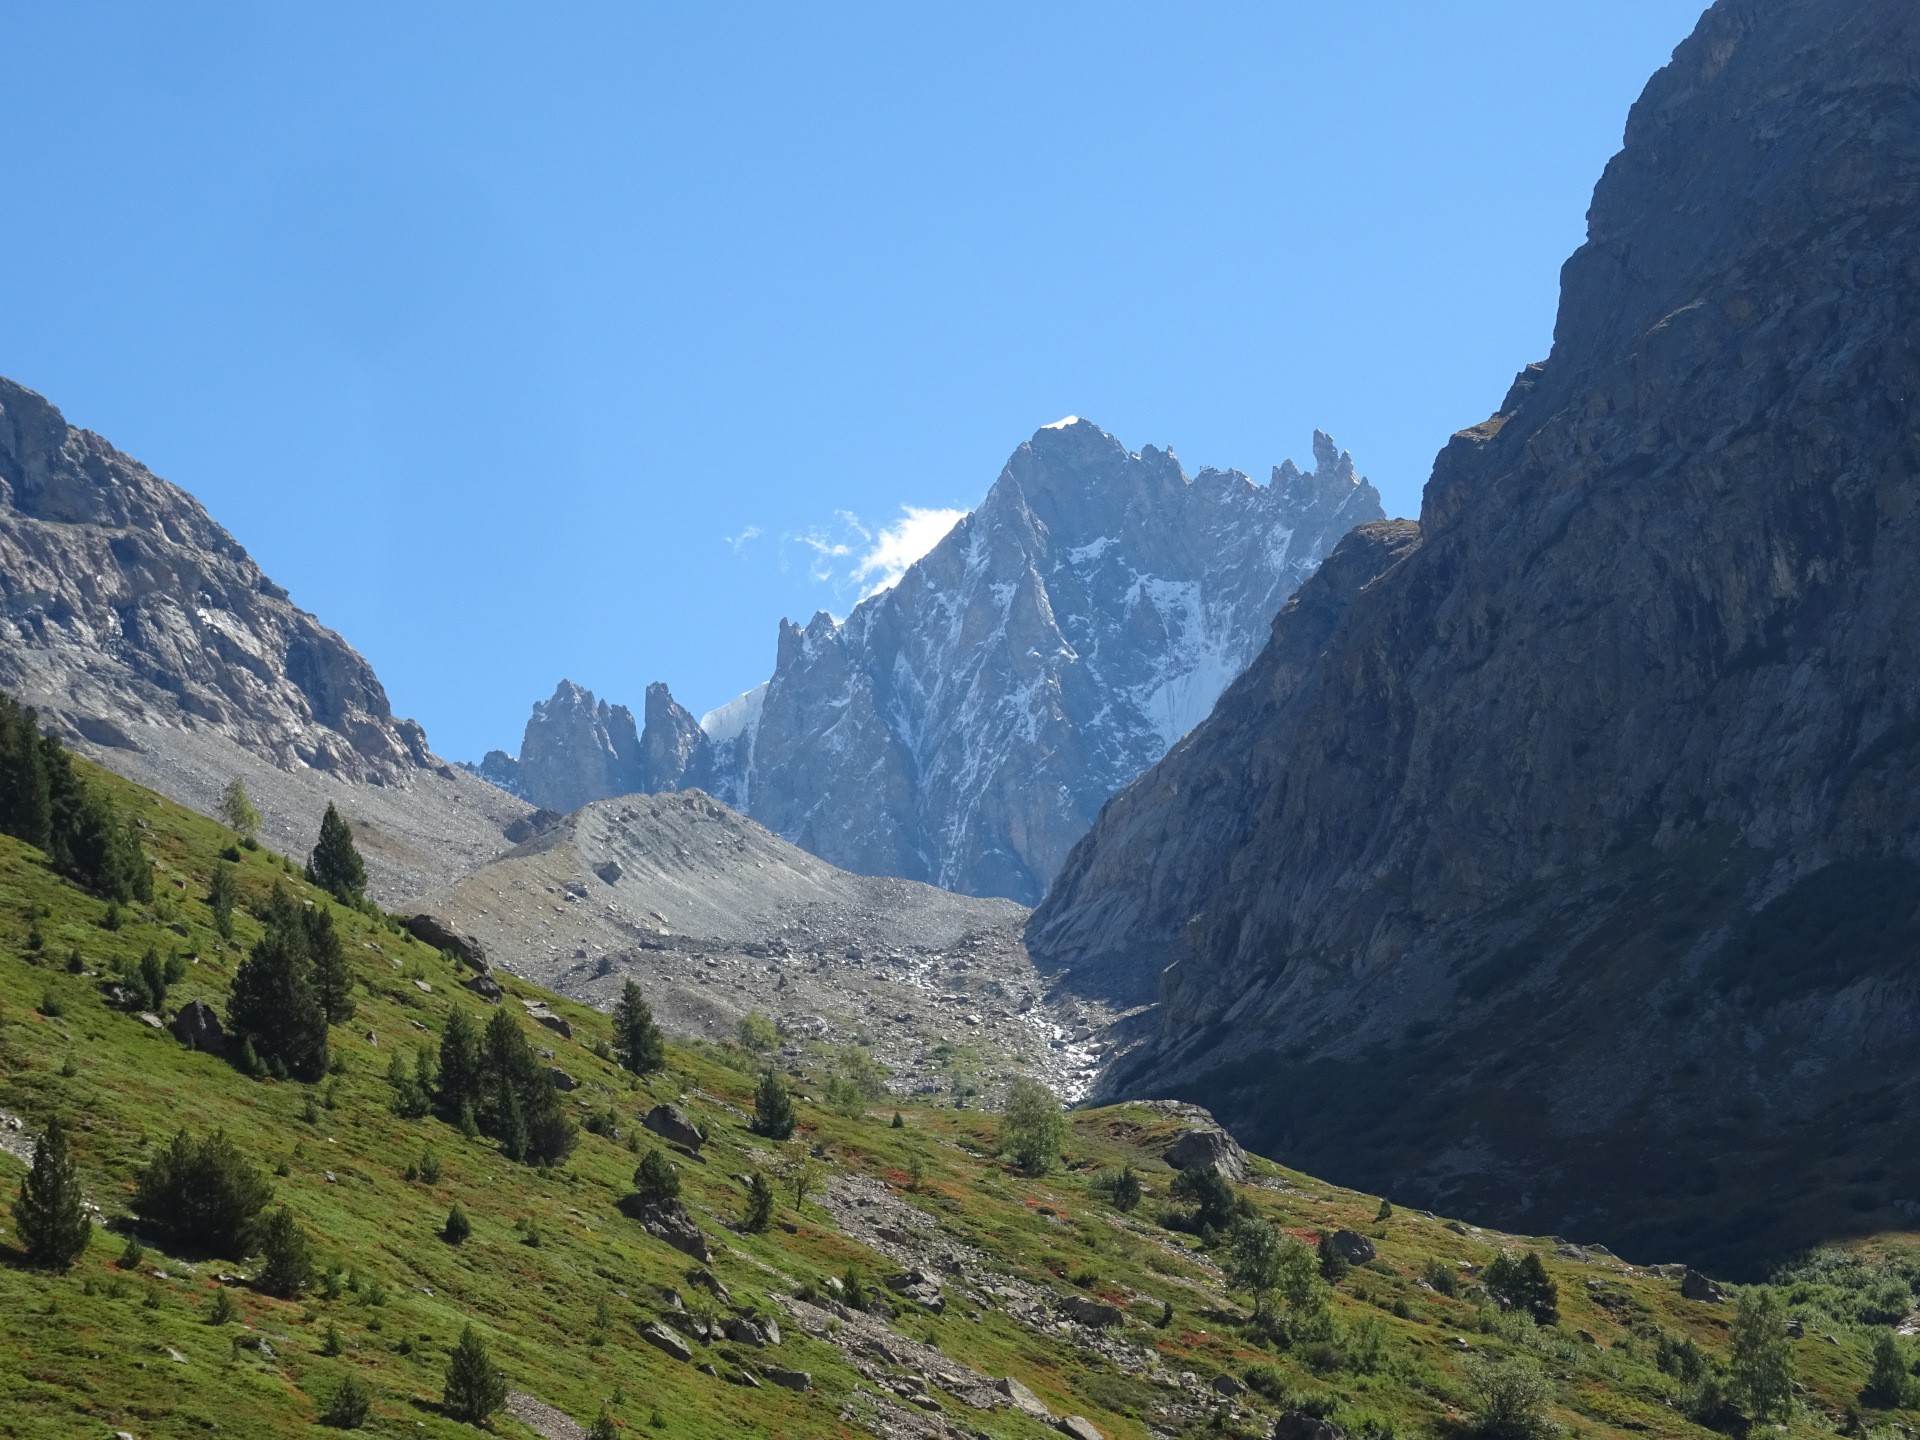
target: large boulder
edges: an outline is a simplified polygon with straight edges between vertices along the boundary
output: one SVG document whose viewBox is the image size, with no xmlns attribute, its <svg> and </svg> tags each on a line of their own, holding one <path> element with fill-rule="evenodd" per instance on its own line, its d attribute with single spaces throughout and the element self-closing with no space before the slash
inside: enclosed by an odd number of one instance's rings
<svg viewBox="0 0 1920 1440">
<path fill-rule="evenodd" d="M 944 1293 L 936 1278 L 924 1270 L 915 1268 L 889 1276 L 885 1282 L 888 1289 L 922 1306 L 936 1314 L 943 1313 L 946 1305 Z"/>
<path fill-rule="evenodd" d="M 480 996 L 491 1003 L 497 1003 L 504 995 L 503 989 L 490 974 L 482 973 L 473 976 L 463 982 L 464 988 Z"/>
<path fill-rule="evenodd" d="M 620 1208 L 652 1235 L 688 1255 L 703 1265 L 710 1263 L 711 1253 L 707 1239 L 678 1200 L 664 1205 L 640 1200 L 638 1196 L 628 1196 L 620 1202 Z"/>
<path fill-rule="evenodd" d="M 203 1001 L 197 999 L 188 1002 L 176 1014 L 170 1028 L 174 1036 L 183 1044 L 194 1050 L 217 1052 L 225 1047 L 226 1035 L 217 1014 Z"/>
<path fill-rule="evenodd" d="M 692 1355 L 691 1348 L 685 1340 L 672 1329 L 661 1322 L 655 1321 L 641 1327 L 639 1333 L 643 1339 L 671 1357 L 682 1362 L 690 1360 Z"/>
<path fill-rule="evenodd" d="M 811 1389 L 811 1372 L 774 1367 L 769 1367 L 761 1372 L 769 1382 L 791 1390 L 803 1392 Z"/>
<path fill-rule="evenodd" d="M 425 943 L 451 955 L 483 974 L 489 973 L 491 967 L 484 948 L 478 939 L 454 930 L 450 924 L 431 914 L 419 913 L 406 920 L 406 927 L 410 934 Z"/>
<path fill-rule="evenodd" d="M 1681 1284 L 1681 1293 L 1684 1298 L 1705 1303 L 1722 1303 L 1725 1297 L 1719 1285 L 1708 1277 L 1689 1267 L 1685 1271 Z"/>
<path fill-rule="evenodd" d="M 528 1015 L 538 1023 L 567 1039 L 572 1039 L 571 1024 L 563 1017 L 554 1012 L 543 1002 L 527 1001 L 523 1003 Z"/>
<path fill-rule="evenodd" d="M 733 1316 L 723 1320 L 721 1327 L 726 1337 L 738 1343 L 758 1348 L 781 1344 L 781 1335 L 776 1321 L 771 1316 Z"/>
<path fill-rule="evenodd" d="M 1110 1328 L 1125 1323 L 1125 1312 L 1115 1305 L 1086 1296 L 1070 1295 L 1061 1302 L 1061 1310 L 1076 1322 L 1097 1328 Z"/>
<path fill-rule="evenodd" d="M 1051 1423 L 1053 1418 L 1050 1411 L 1037 1395 L 1017 1379 L 1009 1376 L 996 1380 L 993 1385 L 994 1389 L 1007 1398 L 1012 1407 L 1040 1421 Z"/>
<path fill-rule="evenodd" d="M 1275 1423 L 1270 1440 L 1347 1440 L 1346 1432 L 1332 1421 L 1303 1411 L 1290 1411 L 1281 1415 Z"/>
<path fill-rule="evenodd" d="M 1167 1164 L 1177 1169 L 1212 1168 L 1229 1181 L 1244 1182 L 1248 1173 L 1245 1153 L 1231 1135 L 1218 1127 L 1194 1127 L 1181 1131 L 1162 1156 Z"/>
<path fill-rule="evenodd" d="M 687 1115 L 677 1106 L 665 1103 L 654 1106 L 643 1118 L 642 1123 L 651 1131 L 672 1143 L 696 1151 L 704 1144 L 705 1136 Z"/>
<path fill-rule="evenodd" d="M 1370 1239 L 1349 1228 L 1334 1231 L 1329 1238 L 1332 1247 L 1352 1265 L 1364 1265 L 1373 1260 L 1378 1252 Z"/>
<path fill-rule="evenodd" d="M 1103 1433 L 1090 1421 L 1080 1415 L 1070 1415 L 1061 1418 L 1055 1422 L 1055 1428 L 1061 1433 L 1068 1436 L 1073 1440 L 1105 1440 Z"/>
</svg>

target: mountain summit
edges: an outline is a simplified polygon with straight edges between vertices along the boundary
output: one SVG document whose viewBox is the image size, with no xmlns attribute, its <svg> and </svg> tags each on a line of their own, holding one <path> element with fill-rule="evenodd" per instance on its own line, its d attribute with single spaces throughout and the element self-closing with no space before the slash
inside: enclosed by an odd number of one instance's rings
<svg viewBox="0 0 1920 1440">
<path fill-rule="evenodd" d="M 489 763 L 533 802 L 563 810 L 611 784 L 651 790 L 699 786 L 827 861 L 855 872 L 915 878 L 961 892 L 1034 902 L 1104 802 L 1196 723 L 1257 650 L 1275 612 L 1344 532 L 1381 514 L 1378 495 L 1327 435 L 1314 435 L 1315 469 L 1276 466 L 1267 485 L 1211 468 L 1189 478 L 1171 452 L 1148 446 L 1135 454 L 1093 423 L 1073 417 L 1041 429 L 1015 451 L 984 501 L 891 588 L 860 603 L 843 622 L 823 612 L 804 625 L 783 621 L 771 680 L 691 728 L 692 717 L 658 686 L 648 689 L 646 726 L 635 747 L 648 762 L 605 779 L 588 764 L 600 741 L 578 747 L 579 766 L 558 762 L 541 711 L 529 725 L 516 776 L 503 755 Z"/>
</svg>

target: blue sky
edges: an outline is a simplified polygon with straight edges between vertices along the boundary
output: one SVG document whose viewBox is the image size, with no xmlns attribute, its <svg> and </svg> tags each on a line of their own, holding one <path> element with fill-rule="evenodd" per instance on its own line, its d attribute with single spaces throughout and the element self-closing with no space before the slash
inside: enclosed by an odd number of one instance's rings
<svg viewBox="0 0 1920 1440">
<path fill-rule="evenodd" d="M 779 617 L 845 611 L 886 567 L 873 552 L 905 513 L 975 505 L 1012 449 L 1038 426 L 1071 412 L 1200 465 L 1265 472 L 1327 428 L 1383 490 L 1391 513 L 1414 513 L 1430 461 L 1449 433 L 1489 414 L 1517 369 L 1548 349 L 1560 262 L 1582 239 L 1587 198 L 1639 89 L 1696 20 L 1701 0 L 1343 0 L 1343 4 L 405 5 L 37 5 L 0 0 L 0 106 L 11 200 L 0 228 L 0 368 L 198 496 L 292 594 L 371 658 L 395 702 L 451 758 L 516 744 L 529 705 L 564 675 L 634 707 L 653 678 L 701 711 L 766 677 Z"/>
</svg>

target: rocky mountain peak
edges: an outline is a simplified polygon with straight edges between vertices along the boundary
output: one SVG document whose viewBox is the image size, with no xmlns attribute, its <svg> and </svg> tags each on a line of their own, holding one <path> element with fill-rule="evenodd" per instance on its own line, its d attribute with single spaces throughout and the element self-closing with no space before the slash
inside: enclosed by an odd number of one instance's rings
<svg viewBox="0 0 1920 1440">
<path fill-rule="evenodd" d="M 1105 800 L 1190 728 L 1263 641 L 1275 612 L 1343 532 L 1381 515 L 1377 494 L 1324 434 L 1316 439 L 1314 472 L 1283 466 L 1265 487 L 1236 472 L 1206 471 L 1189 479 L 1170 450 L 1146 445 L 1136 454 L 1092 422 L 1072 417 L 1037 431 L 1014 451 L 986 498 L 890 589 L 859 603 L 842 623 L 821 611 L 804 625 L 782 620 L 772 679 L 703 722 L 704 744 L 662 686 L 648 691 L 646 788 L 663 791 L 697 784 L 829 862 L 855 872 L 923 880 L 967 893 L 1033 901 Z M 613 780 L 596 772 L 568 795 Z"/>
</svg>

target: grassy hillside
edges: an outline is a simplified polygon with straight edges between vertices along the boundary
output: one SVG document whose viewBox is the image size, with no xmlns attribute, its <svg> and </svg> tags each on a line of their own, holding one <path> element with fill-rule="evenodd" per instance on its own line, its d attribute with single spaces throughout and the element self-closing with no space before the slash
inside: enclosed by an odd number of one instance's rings
<svg viewBox="0 0 1920 1440">
<path fill-rule="evenodd" d="M 486 1011 L 452 962 L 375 916 L 335 907 L 357 977 L 358 1015 L 334 1031 L 335 1073 L 316 1085 L 253 1079 L 109 1003 L 110 976 L 152 949 L 189 960 L 168 1009 L 203 998 L 224 1016 L 233 969 L 260 930 L 247 911 L 279 880 L 316 905 L 332 904 L 265 851 L 242 851 L 235 939 L 220 940 L 206 902 L 210 873 L 231 835 L 146 792 L 91 771 L 138 820 L 156 871 L 155 898 L 107 929 L 107 906 L 50 873 L 36 851 L 0 838 L 0 1112 L 0 1141 L 18 1152 L 56 1114 L 71 1128 L 85 1186 L 111 1223 L 125 1216 L 136 1172 L 177 1127 L 222 1128 L 272 1176 L 334 1278 L 297 1301 L 271 1300 L 248 1285 L 252 1267 L 162 1253 L 124 1263 L 122 1236 L 103 1229 L 73 1271 L 50 1275 L 0 1251 L 0 1437 L 275 1435 L 310 1434 L 322 1401 L 349 1371 L 375 1392 L 370 1434 L 471 1434 L 438 1409 L 449 1348 L 471 1322 L 517 1390 L 586 1424 L 607 1404 L 621 1434 L 706 1437 L 967 1436 L 1032 1440 L 1056 1432 L 988 1387 L 1014 1376 L 1058 1416 L 1081 1415 L 1103 1435 L 1268 1434 L 1278 1413 L 1306 1408 L 1368 1437 L 1469 1434 L 1479 1403 L 1473 1377 L 1539 1367 L 1547 1420 L 1578 1434 L 1706 1435 L 1685 1345 L 1723 1356 L 1734 1304 L 1683 1300 L 1678 1276 L 1631 1268 L 1602 1252 L 1520 1240 L 1400 1210 L 1256 1159 L 1240 1195 L 1253 1211 L 1309 1244 L 1342 1227 L 1370 1236 L 1378 1257 L 1337 1280 L 1326 1328 L 1286 1345 L 1247 1326 L 1248 1298 L 1222 1284 L 1229 1248 L 1159 1222 L 1177 1213 L 1161 1152 L 1182 1121 L 1146 1106 L 1073 1113 L 1062 1166 L 1030 1179 L 995 1154 L 998 1117 L 968 1109 L 885 1103 L 852 1115 L 800 1100 L 801 1147 L 777 1147 L 748 1131 L 755 1065 L 739 1051 L 672 1048 L 666 1072 L 637 1081 L 597 1054 L 608 1020 L 504 975 L 509 1010 L 539 999 L 572 1024 L 572 1040 L 521 1018 L 579 1087 L 565 1097 L 581 1120 L 600 1117 L 561 1170 L 531 1170 L 437 1119 L 398 1119 L 386 1075 L 392 1056 L 435 1041 L 451 1006 Z M 1791 1344 L 1802 1394 L 1788 1428 L 1809 1434 L 1848 1424 L 1875 1337 L 1910 1309 L 1907 1250 L 1889 1242 L 1803 1266 L 1782 1292 L 1806 1333 Z M 709 1239 L 721 1299 L 690 1260 L 621 1212 L 638 1157 L 659 1144 L 637 1118 L 658 1101 L 677 1102 L 710 1131 L 701 1156 L 676 1153 L 689 1208 Z M 1508 1245 L 1538 1249 L 1558 1286 L 1560 1319 L 1548 1327 L 1488 1303 L 1479 1272 Z M 753 1312 L 779 1321 L 777 1345 L 693 1339 L 699 1323 Z M 782 1182 L 775 1224 L 761 1235 L 736 1230 L 752 1170 Z M 931 1275 L 946 1302 L 938 1313 L 885 1285 L 912 1261 Z M 1138 1209 L 1117 1211 L 1096 1182 L 1130 1163 L 1148 1187 Z M 833 1291 L 853 1266 L 892 1312 L 849 1310 Z M 690 1360 L 671 1359 L 639 1333 L 661 1319 L 692 1342 Z M 806 1156 L 818 1157 L 824 1182 L 798 1206 L 784 1180 Z M 503 1413 L 493 1424 L 502 1435 L 575 1434 L 552 1417 L 530 1425 Z M 454 1201 L 473 1219 L 472 1238 L 455 1247 L 439 1231 Z M 797 1064 L 796 1092 L 822 1095 L 821 1058 Z M 0 1194 L 11 1200 L 25 1165 L 0 1153 Z M 811 1388 L 790 1390 L 765 1378 L 775 1369 L 808 1372 Z M 207 1319 L 220 1291 L 238 1308 L 227 1324 Z M 1920 1422 L 1920 1414 L 1867 1412 L 1867 1422 Z M 1074 1321 L 1070 1301 L 1111 1326 Z"/>
</svg>

